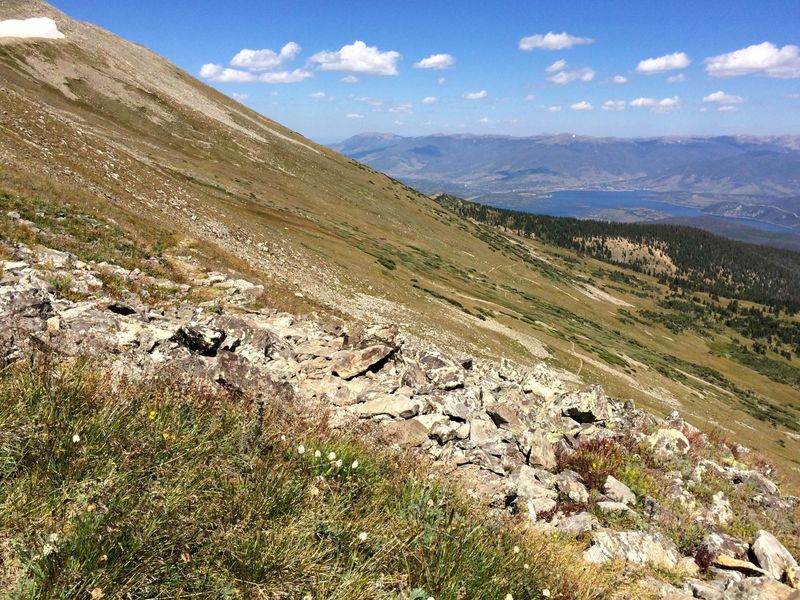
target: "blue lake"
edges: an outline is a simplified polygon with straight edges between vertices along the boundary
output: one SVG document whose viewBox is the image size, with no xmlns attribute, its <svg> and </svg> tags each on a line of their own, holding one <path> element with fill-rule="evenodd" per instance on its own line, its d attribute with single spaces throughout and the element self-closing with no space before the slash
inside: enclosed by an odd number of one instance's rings
<svg viewBox="0 0 800 600">
<path fill-rule="evenodd" d="M 551 193 L 546 196 L 526 200 L 524 204 L 495 204 L 499 206 L 544 215 L 583 218 L 606 218 L 601 212 L 611 209 L 624 210 L 646 209 L 658 211 L 666 216 L 685 217 L 694 217 L 708 214 L 697 208 L 674 203 L 674 194 L 633 191 L 604 191 L 566 190 Z M 791 228 L 748 219 L 722 217 L 718 218 L 769 231 L 784 232 L 792 232 Z"/>
<path fill-rule="evenodd" d="M 699 209 L 671 203 L 657 194 L 642 192 L 620 192 L 572 190 L 567 190 L 552 193 L 545 197 L 526 202 L 524 209 L 527 212 L 545 214 L 553 216 L 571 216 L 581 218 L 589 218 L 598 211 L 606 209 L 626 209 L 645 208 L 659 211 L 674 216 L 696 216 L 704 213 Z"/>
</svg>

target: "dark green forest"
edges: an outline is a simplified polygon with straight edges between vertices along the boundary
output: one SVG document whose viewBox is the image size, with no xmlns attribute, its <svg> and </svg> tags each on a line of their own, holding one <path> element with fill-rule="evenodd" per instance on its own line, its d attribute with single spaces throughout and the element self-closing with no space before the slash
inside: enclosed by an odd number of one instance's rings
<svg viewBox="0 0 800 600">
<path fill-rule="evenodd" d="M 731 298 L 751 301 L 781 309 L 793 314 L 800 310 L 800 253 L 727 239 L 693 227 L 663 224 L 634 224 L 541 215 L 487 206 L 442 194 L 434 199 L 443 207 L 463 217 L 528 237 L 534 237 L 556 246 L 574 250 L 581 254 L 658 277 L 664 284 Z M 642 259 L 621 262 L 612 260 L 608 240 L 622 238 L 634 243 L 660 249 L 669 256 L 678 270 L 669 276 L 656 271 L 653 261 Z"/>
</svg>

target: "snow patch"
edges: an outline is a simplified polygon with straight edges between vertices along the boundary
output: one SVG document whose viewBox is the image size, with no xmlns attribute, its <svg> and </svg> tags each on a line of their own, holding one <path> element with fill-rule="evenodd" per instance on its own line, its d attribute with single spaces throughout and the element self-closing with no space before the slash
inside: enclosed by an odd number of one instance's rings
<svg viewBox="0 0 800 600">
<path fill-rule="evenodd" d="M 0 20 L 0 38 L 32 38 L 55 39 L 62 39 L 66 36 L 59 31 L 54 19 L 47 17 L 39 17 L 37 18 Z"/>
</svg>

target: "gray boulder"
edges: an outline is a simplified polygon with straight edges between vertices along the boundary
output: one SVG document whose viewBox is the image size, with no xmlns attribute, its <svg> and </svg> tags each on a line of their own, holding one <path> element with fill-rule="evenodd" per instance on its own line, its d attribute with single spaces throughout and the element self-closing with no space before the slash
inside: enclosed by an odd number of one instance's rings
<svg viewBox="0 0 800 600">
<path fill-rule="evenodd" d="M 179 328 L 174 335 L 172 339 L 177 343 L 187 348 L 192 352 L 204 356 L 216 356 L 217 352 L 226 336 L 225 332 L 219 329 L 205 325 L 199 324 L 189 324 Z"/>
<path fill-rule="evenodd" d="M 600 525 L 598 519 L 590 513 L 584 511 L 560 519 L 555 525 L 556 529 L 561 532 L 576 535 L 599 529 Z"/>
<path fill-rule="evenodd" d="M 546 469 L 554 469 L 557 464 L 556 456 L 553 447 L 548 438 L 546 432 L 539 430 L 533 431 L 527 430 L 519 437 L 518 445 L 528 464 Z"/>
<path fill-rule="evenodd" d="M 593 534 L 590 548 L 585 551 L 583 555 L 586 561 L 592 563 L 602 563 L 614 560 L 623 560 L 629 563 L 642 565 L 647 564 L 671 569 L 675 567 L 681 557 L 674 543 L 660 533 L 650 533 L 642 531 L 598 531 Z"/>
<path fill-rule="evenodd" d="M 760 577 L 756 578 L 747 578 L 730 586 L 725 592 L 725 600 L 800 600 L 800 592 L 780 583 L 768 577 Z"/>
<path fill-rule="evenodd" d="M 574 502 L 581 503 L 587 502 L 589 498 L 589 494 L 578 473 L 570 470 L 566 470 L 556 475 L 556 485 L 559 491 Z"/>
<path fill-rule="evenodd" d="M 592 385 L 585 389 L 562 396 L 560 403 L 562 415 L 569 417 L 580 423 L 590 423 L 609 419 L 612 415 L 612 409 L 609 403 L 609 399 L 605 394 L 601 386 L 597 385 Z"/>
<path fill-rule="evenodd" d="M 364 374 L 371 368 L 379 364 L 393 353 L 395 349 L 389 345 L 378 344 L 357 350 L 343 350 L 336 353 L 332 356 L 331 372 L 343 379 L 349 379 Z"/>
<path fill-rule="evenodd" d="M 770 533 L 761 529 L 757 533 L 751 545 L 751 550 L 757 561 L 759 566 L 765 570 L 769 575 L 778 580 L 781 580 L 788 569 L 798 566 L 796 561 L 785 547 Z"/>
<path fill-rule="evenodd" d="M 609 499 L 628 505 L 634 505 L 636 502 L 636 496 L 626 485 L 609 474 L 604 485 L 604 492 Z"/>
<path fill-rule="evenodd" d="M 387 415 L 396 418 L 408 419 L 417 415 L 420 407 L 418 403 L 406 397 L 385 394 L 375 399 L 355 406 L 355 412 L 359 417 L 366 418 L 374 417 L 382 415 Z"/>
</svg>

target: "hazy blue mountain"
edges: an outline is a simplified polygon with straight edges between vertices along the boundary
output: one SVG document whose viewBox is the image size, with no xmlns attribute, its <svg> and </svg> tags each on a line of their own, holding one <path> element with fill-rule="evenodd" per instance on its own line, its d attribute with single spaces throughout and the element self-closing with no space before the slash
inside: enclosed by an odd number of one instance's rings
<svg viewBox="0 0 800 600">
<path fill-rule="evenodd" d="M 790 195 L 800 190 L 800 156 L 798 138 L 790 136 L 765 138 L 738 136 L 654 138 L 642 139 L 594 138 L 568 134 L 526 137 L 459 135 L 434 135 L 422 137 L 408 137 L 380 134 L 362 134 L 334 145 L 334 149 L 384 172 L 429 191 L 441 189 L 452 190 L 474 197 L 498 193 L 553 190 L 580 187 L 627 190 L 687 191 L 707 194 Z"/>
</svg>

